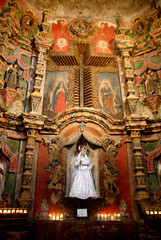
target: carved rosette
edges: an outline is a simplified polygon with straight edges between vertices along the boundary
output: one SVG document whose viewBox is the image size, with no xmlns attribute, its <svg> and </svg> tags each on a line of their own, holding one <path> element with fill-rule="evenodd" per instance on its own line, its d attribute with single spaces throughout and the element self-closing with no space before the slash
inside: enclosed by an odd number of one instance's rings
<svg viewBox="0 0 161 240">
<path fill-rule="evenodd" d="M 27 143 L 25 157 L 24 172 L 22 176 L 22 190 L 21 197 L 22 198 L 18 199 L 20 207 L 25 208 L 23 207 L 31 208 L 32 200 L 31 192 L 32 176 L 33 176 L 32 172 L 32 168 L 33 160 L 34 156 L 35 142 L 38 132 L 37 130 L 33 129 L 29 129 L 27 133 L 28 139 L 27 138 Z"/>
<path fill-rule="evenodd" d="M 136 199 L 139 200 L 146 198 L 148 198 L 148 195 L 146 191 L 145 174 L 143 171 L 144 170 L 142 158 L 142 152 L 141 154 L 142 148 L 140 140 L 141 136 L 141 132 L 138 130 L 134 130 L 136 131 L 131 131 L 131 136 L 133 145 L 133 149 L 134 153 L 133 157 L 135 165 L 135 169 L 136 187 Z"/>
<path fill-rule="evenodd" d="M 86 19 L 80 18 L 77 19 L 73 21 L 67 26 L 67 30 L 69 34 L 73 37 L 77 37 L 82 39 L 91 36 L 93 37 L 96 33 L 97 28 L 95 27 L 93 22 Z"/>
</svg>

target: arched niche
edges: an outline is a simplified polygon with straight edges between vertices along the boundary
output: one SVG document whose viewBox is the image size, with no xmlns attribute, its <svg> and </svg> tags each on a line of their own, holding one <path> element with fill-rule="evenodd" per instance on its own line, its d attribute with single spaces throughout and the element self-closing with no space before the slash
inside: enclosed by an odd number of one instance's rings
<svg viewBox="0 0 161 240">
<path fill-rule="evenodd" d="M 100 197 L 100 187 L 99 170 L 100 162 L 99 153 L 99 149 L 100 147 L 93 144 L 83 136 L 83 133 L 78 140 L 76 137 L 75 141 L 77 142 L 71 143 L 73 144 L 67 146 L 67 150 L 66 169 L 66 197 L 69 197 L 69 193 L 73 183 L 73 165 L 76 160 L 79 153 L 80 152 L 79 147 L 81 146 L 85 146 L 87 149 L 87 155 L 88 157 L 91 161 L 93 165 L 91 171 L 94 183 L 94 184 L 98 197 Z"/>
<path fill-rule="evenodd" d="M 102 129 L 95 124 L 86 124 L 82 123 L 80 124 L 74 123 L 63 129 L 59 135 L 52 139 L 50 149 L 50 155 L 47 164 L 47 171 L 51 165 L 53 168 L 53 174 L 50 175 L 49 189 L 53 191 L 51 195 L 51 199 L 53 204 L 57 204 L 66 209 L 70 216 L 75 217 L 77 216 L 76 212 L 78 208 L 87 208 L 88 212 L 88 216 L 91 217 L 104 207 L 108 205 L 113 203 L 115 196 L 119 193 L 119 189 L 115 183 L 116 175 L 118 174 L 117 167 L 115 163 L 114 158 L 117 153 L 116 147 L 114 143 L 115 141 Z M 94 168 L 92 173 L 94 178 L 96 189 L 99 197 L 93 198 L 81 199 L 73 197 L 69 197 L 69 193 L 71 186 L 72 182 L 71 175 L 71 166 L 75 158 L 78 154 L 79 145 L 85 145 L 87 146 L 89 158 L 93 161 Z"/>
</svg>

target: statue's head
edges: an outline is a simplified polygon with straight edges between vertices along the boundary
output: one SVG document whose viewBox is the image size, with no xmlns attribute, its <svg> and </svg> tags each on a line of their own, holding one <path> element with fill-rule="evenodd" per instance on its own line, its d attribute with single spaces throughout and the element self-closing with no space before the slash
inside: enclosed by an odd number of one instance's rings
<svg viewBox="0 0 161 240">
<path fill-rule="evenodd" d="M 83 146 L 79 146 L 79 150 L 81 151 L 81 155 L 84 156 L 85 156 L 87 149 L 87 147 L 82 145 Z"/>
</svg>

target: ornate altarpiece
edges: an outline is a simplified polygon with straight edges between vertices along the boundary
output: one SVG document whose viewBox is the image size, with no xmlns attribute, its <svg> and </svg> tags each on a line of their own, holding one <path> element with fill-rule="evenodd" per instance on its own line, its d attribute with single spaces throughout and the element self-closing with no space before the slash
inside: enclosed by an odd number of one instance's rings
<svg viewBox="0 0 161 240">
<path fill-rule="evenodd" d="M 0 97 L 1 114 L 0 119 L 2 129 L 6 128 L 7 133 L 2 132 L 2 139 L 5 134 L 9 138 L 20 141 L 20 152 L 18 158 L 18 170 L 15 194 L 19 206 L 33 210 L 36 199 L 36 193 L 41 190 L 35 186 L 37 177 L 44 174 L 48 180 L 47 184 L 52 203 L 65 207 L 71 215 L 75 217 L 75 209 L 79 207 L 91 206 L 89 217 L 93 216 L 97 211 L 112 203 L 119 194 L 117 179 L 119 172 L 115 159 L 118 149 L 122 147 L 121 142 L 130 143 L 132 147 L 128 147 L 129 159 L 132 157 L 129 167 L 132 195 L 139 202 L 144 203 L 144 199 L 150 198 L 146 180 L 146 169 L 144 155 L 144 148 L 142 142 L 146 140 L 145 134 L 156 133 L 158 139 L 160 135 L 160 81 L 157 82 L 157 89 L 152 96 L 141 96 L 142 90 L 137 93 L 135 86 L 135 80 L 149 68 L 159 74 L 158 62 L 154 67 L 149 63 L 133 71 L 133 61 L 137 62 L 150 52 L 160 54 L 160 23 L 159 8 L 150 14 L 153 21 L 139 17 L 133 19 L 133 26 L 127 29 L 119 17 L 118 24 L 112 53 L 99 53 L 95 51 L 96 47 L 92 37 L 96 36 L 98 29 L 95 22 L 84 19 L 85 18 L 68 21 L 67 33 L 72 37 L 68 51 L 53 52 L 53 38 L 48 21 L 47 12 L 45 12 L 42 23 L 38 22 L 32 9 L 22 10 L 19 6 L 18 1 L 10 1 L 8 8 L 3 7 L 0 13 L 0 41 L 1 47 L 0 58 L 0 82 L 1 86 Z M 83 202 L 78 199 L 68 198 L 68 174 L 70 162 L 68 157 L 73 153 L 77 153 L 79 144 L 87 146 L 90 155 L 94 157 L 95 168 L 100 168 L 93 173 L 99 195 L 99 199 L 89 199 Z M 138 102 L 144 102 L 147 107 L 153 110 L 152 120 L 137 111 Z M 53 85 L 47 86 L 48 92 L 45 85 L 47 75 L 51 75 L 52 71 L 54 76 L 62 75 L 61 80 L 53 79 Z M 19 80 L 18 84 L 9 86 L 10 73 L 14 73 L 14 79 Z M 40 160 L 43 155 L 46 164 L 36 176 L 36 169 L 42 166 Z M 45 157 L 41 151 L 43 147 L 49 151 Z M 102 78 L 111 76 L 116 76 L 103 82 Z M 120 86 L 121 91 L 116 91 L 112 86 Z M 61 101 L 57 95 L 63 88 Z M 63 48 L 64 41 L 58 44 Z M 58 101 L 63 108 L 58 108 Z M 146 36 L 142 33 L 147 29 Z M 37 145 L 42 145 L 39 151 Z M 149 55 L 154 62 L 154 57 Z M 18 185 L 18 180 L 23 183 Z M 45 92 L 50 96 L 44 96 Z M 151 28 L 147 27 L 150 23 Z"/>
</svg>

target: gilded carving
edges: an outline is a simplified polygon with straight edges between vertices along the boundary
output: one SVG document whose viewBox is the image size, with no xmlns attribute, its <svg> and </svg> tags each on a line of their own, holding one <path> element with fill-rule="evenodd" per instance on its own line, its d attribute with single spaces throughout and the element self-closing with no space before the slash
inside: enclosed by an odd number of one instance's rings
<svg viewBox="0 0 161 240">
<path fill-rule="evenodd" d="M 117 176 L 118 174 L 118 170 L 114 160 L 114 158 L 117 154 L 117 150 L 115 145 L 115 141 L 112 139 L 111 138 L 109 135 L 105 135 L 103 138 L 102 143 L 102 145 L 104 149 L 106 152 L 106 165 L 107 165 L 109 170 L 111 171 L 114 176 Z"/>
<path fill-rule="evenodd" d="M 77 19 L 73 21 L 68 25 L 67 29 L 69 33 L 70 34 L 74 36 L 75 36 L 79 37 L 83 39 L 84 38 L 86 38 L 92 34 L 92 38 L 93 36 L 93 35 L 96 31 L 97 28 L 95 27 L 93 22 L 86 19 L 82 19 L 84 18 L 80 19 Z"/>
<path fill-rule="evenodd" d="M 46 142 L 43 144 L 48 145 L 48 149 L 49 155 L 48 161 L 47 161 L 45 169 L 46 171 L 50 171 L 51 166 L 54 167 L 58 165 L 59 165 L 59 154 L 62 150 L 64 146 L 63 138 L 59 136 L 54 137 L 56 138 L 51 139 L 51 141 L 50 142 Z"/>
<path fill-rule="evenodd" d="M 27 12 L 23 13 L 20 20 L 21 24 L 21 28 L 22 34 L 24 37 L 32 36 L 34 32 L 33 30 L 35 26 L 36 24 L 37 26 L 37 21 L 34 16 L 35 16 L 35 13 L 33 9 L 27 9 Z"/>
</svg>

